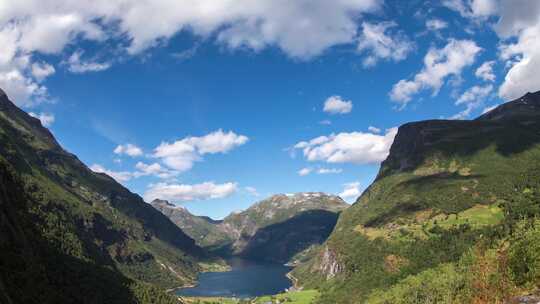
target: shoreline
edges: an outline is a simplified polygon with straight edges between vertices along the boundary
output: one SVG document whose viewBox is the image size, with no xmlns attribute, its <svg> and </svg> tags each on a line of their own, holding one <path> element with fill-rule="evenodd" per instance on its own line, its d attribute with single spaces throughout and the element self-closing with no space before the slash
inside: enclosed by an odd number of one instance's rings
<svg viewBox="0 0 540 304">
<path fill-rule="evenodd" d="M 288 291 L 298 291 L 304 289 L 299 285 L 298 280 L 298 279 L 292 275 L 292 271 L 291 271 L 287 273 L 286 276 L 292 283 L 292 287 L 287 290 Z"/>
</svg>

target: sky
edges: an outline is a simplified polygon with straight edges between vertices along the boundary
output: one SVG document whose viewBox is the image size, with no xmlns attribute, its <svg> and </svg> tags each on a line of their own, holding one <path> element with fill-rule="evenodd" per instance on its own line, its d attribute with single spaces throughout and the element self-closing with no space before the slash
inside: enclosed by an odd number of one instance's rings
<svg viewBox="0 0 540 304">
<path fill-rule="evenodd" d="M 427 1 L 367 0 L 149 0 L 0 0 L 0 86 L 14 102 L 49 128 L 66 150 L 75 154 L 94 171 L 106 173 L 149 202 L 157 197 L 186 207 L 193 213 L 219 219 L 274 194 L 319 191 L 335 194 L 352 203 L 373 180 L 382 161 L 386 158 L 399 126 L 407 122 L 428 119 L 471 119 L 502 103 L 540 89 L 540 0 L 449 0 Z"/>
</svg>

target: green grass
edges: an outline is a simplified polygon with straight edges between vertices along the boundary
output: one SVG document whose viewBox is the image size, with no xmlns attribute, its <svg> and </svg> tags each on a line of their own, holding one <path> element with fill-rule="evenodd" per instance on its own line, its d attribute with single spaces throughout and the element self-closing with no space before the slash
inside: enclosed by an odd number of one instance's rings
<svg viewBox="0 0 540 304">
<path fill-rule="evenodd" d="M 297 291 L 279 294 L 274 296 L 267 296 L 258 298 L 252 303 L 261 304 L 270 302 L 275 304 L 278 300 L 280 304 L 284 302 L 292 304 L 309 304 L 314 303 L 318 296 L 319 296 L 319 292 L 316 290 L 304 290 L 300 291 Z"/>
<path fill-rule="evenodd" d="M 275 303 L 300 304 L 310 304 L 315 303 L 315 301 L 320 295 L 319 291 L 315 290 L 303 290 L 301 291 L 296 291 L 278 294 L 276 295 L 259 297 L 254 299 L 239 300 L 234 298 L 214 297 L 183 297 L 182 299 L 188 304 L 258 304 Z"/>
<path fill-rule="evenodd" d="M 449 217 L 438 220 L 436 219 L 431 222 L 431 226 L 435 224 L 435 220 L 437 220 L 437 224 L 444 228 L 448 228 L 452 226 L 458 226 L 464 224 L 468 224 L 474 226 L 484 226 L 495 225 L 501 222 L 504 218 L 503 210 L 497 205 L 492 205 L 488 206 L 484 205 L 477 205 L 473 207 L 458 213 L 457 215 L 455 214 L 447 215 Z"/>
<path fill-rule="evenodd" d="M 187 304 L 239 304 L 240 300 L 234 298 L 214 297 L 182 297 L 182 300 Z"/>
</svg>

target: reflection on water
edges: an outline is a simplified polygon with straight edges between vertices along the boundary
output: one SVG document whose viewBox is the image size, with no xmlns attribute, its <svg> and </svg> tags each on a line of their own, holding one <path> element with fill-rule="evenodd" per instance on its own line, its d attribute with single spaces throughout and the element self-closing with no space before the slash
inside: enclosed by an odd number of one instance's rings
<svg viewBox="0 0 540 304">
<path fill-rule="evenodd" d="M 243 298 L 274 294 L 284 291 L 287 288 L 291 287 L 291 281 L 285 276 L 292 268 L 277 264 L 271 264 L 244 260 L 242 259 L 231 259 L 229 262 L 233 270 L 226 272 L 213 272 L 201 273 L 198 278 L 198 285 L 194 287 L 184 288 L 177 291 L 177 295 L 188 296 L 200 296 L 211 297 L 215 296 L 226 297 L 236 297 Z"/>
</svg>

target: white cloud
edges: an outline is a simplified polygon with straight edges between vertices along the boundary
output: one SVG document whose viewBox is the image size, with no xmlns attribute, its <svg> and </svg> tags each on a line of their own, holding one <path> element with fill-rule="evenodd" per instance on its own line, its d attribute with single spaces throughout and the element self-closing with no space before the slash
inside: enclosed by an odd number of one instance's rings
<svg viewBox="0 0 540 304">
<path fill-rule="evenodd" d="M 496 76 L 493 72 L 493 66 L 495 63 L 495 61 L 487 61 L 482 64 L 475 72 L 475 76 L 486 81 L 491 81 L 491 82 L 495 81 Z"/>
<path fill-rule="evenodd" d="M 42 125 L 46 127 L 47 127 L 51 126 L 54 122 L 55 121 L 55 117 L 54 114 L 48 113 L 44 113 L 42 112 L 38 114 L 33 112 L 31 112 L 27 113 L 31 116 L 40 120 Z"/>
<path fill-rule="evenodd" d="M 32 76 L 36 79 L 37 82 L 41 82 L 46 78 L 55 73 L 55 69 L 53 66 L 43 62 L 36 62 L 31 65 L 31 72 Z"/>
<path fill-rule="evenodd" d="M 469 89 L 462 94 L 458 99 L 455 104 L 460 105 L 466 104 L 466 109 L 455 115 L 450 118 L 455 119 L 463 119 L 468 118 L 472 111 L 477 108 L 483 105 L 484 101 L 489 95 L 493 91 L 493 86 L 490 84 L 483 86 L 474 86 Z"/>
<path fill-rule="evenodd" d="M 221 129 L 201 137 L 187 137 L 172 143 L 166 142 L 162 142 L 159 146 L 154 149 L 153 157 L 160 158 L 168 166 L 176 170 L 183 172 L 192 168 L 194 162 L 202 160 L 202 155 L 207 154 L 226 153 L 235 148 L 244 144 L 249 140 L 246 136 L 237 134 L 231 131 L 225 133 Z"/>
<path fill-rule="evenodd" d="M 343 172 L 343 170 L 338 168 L 321 168 L 317 170 L 318 175 L 319 174 L 338 174 Z"/>
<path fill-rule="evenodd" d="M 344 189 L 341 193 L 337 194 L 343 199 L 349 202 L 353 201 L 360 196 L 361 193 L 359 188 L 360 184 L 359 182 L 352 182 L 350 183 L 344 184 Z"/>
<path fill-rule="evenodd" d="M 32 69 L 32 56 L 26 52 L 21 51 L 18 44 L 21 36 L 19 29 L 12 24 L 7 24 L 2 26 L 2 22 L 0 20 L 0 44 L 2 47 L 0 54 L 0 86 L 16 105 L 30 107 L 47 100 L 47 89 L 39 83 L 45 78 L 47 73 L 43 70 L 48 70 L 47 66 L 40 62 Z M 0 16 L 2 9 L 0 6 Z M 36 74 L 34 77 L 33 72 Z"/>
<path fill-rule="evenodd" d="M 308 168 L 303 168 L 301 169 L 297 172 L 299 176 L 305 176 L 309 175 L 312 171 L 314 169 Z"/>
<path fill-rule="evenodd" d="M 413 50 L 413 44 L 403 33 L 389 33 L 391 28 L 398 26 L 393 22 L 384 22 L 377 24 L 373 24 L 365 22 L 362 25 L 362 31 L 360 35 L 358 46 L 358 51 L 363 52 L 367 52 L 368 56 L 363 61 L 363 65 L 366 67 L 374 66 L 380 59 L 387 60 L 400 61 L 406 58 L 409 53 Z"/>
<path fill-rule="evenodd" d="M 68 65 L 68 69 L 70 72 L 78 74 L 90 72 L 97 72 L 105 70 L 110 68 L 111 64 L 106 62 L 102 63 L 82 60 L 81 57 L 84 53 L 81 51 L 77 51 L 72 54 L 64 64 Z"/>
<path fill-rule="evenodd" d="M 496 0 L 444 0 L 443 5 L 457 12 L 462 16 L 466 18 L 477 19 L 481 20 L 486 18 L 496 13 L 498 9 Z"/>
<path fill-rule="evenodd" d="M 43 101 L 46 96 L 46 87 L 40 85 L 31 72 L 32 54 L 37 53 L 61 56 L 66 47 L 84 40 L 107 43 L 103 47 L 107 49 L 123 50 L 130 54 L 137 54 L 151 47 L 162 44 L 179 32 L 187 31 L 203 39 L 213 38 L 232 49 L 245 48 L 257 51 L 266 47 L 276 47 L 292 58 L 308 59 L 321 54 L 327 49 L 336 45 L 357 43 L 357 22 L 366 13 L 376 12 L 381 6 L 383 0 L 340 0 L 336 1 L 316 0 L 287 1 L 283 0 L 262 0 L 246 2 L 241 0 L 171 0 L 149 1 L 127 0 L 115 1 L 105 0 L 83 1 L 59 0 L 0 1 L 0 43 L 2 50 L 0 57 L 0 84 L 18 105 L 29 106 Z M 77 52 L 69 69 L 77 73 L 107 69 L 111 63 L 77 62 Z M 24 59 L 28 61 L 22 66 L 15 62 Z M 151 19 L 147 16 L 160 16 Z M 2 60 L 10 64 L 2 64 Z"/>
<path fill-rule="evenodd" d="M 137 162 L 135 168 L 140 171 L 134 172 L 134 176 L 137 177 L 151 175 L 164 179 L 168 179 L 173 177 L 179 174 L 179 172 L 171 170 L 168 169 L 163 167 L 158 163 L 148 164 L 141 162 Z"/>
<path fill-rule="evenodd" d="M 381 131 L 381 129 L 373 126 L 369 126 L 368 128 L 368 132 L 369 131 L 373 133 L 379 134 Z"/>
<path fill-rule="evenodd" d="M 537 74 L 540 69 L 540 1 L 511 1 L 505 0 L 501 1 L 500 20 L 496 27 L 497 34 L 505 40 L 500 48 L 500 58 L 505 61 L 510 68 L 507 73 L 498 93 L 501 98 L 508 100 L 516 99 L 528 92 L 532 92 L 537 91 L 540 87 L 540 79 Z"/>
<path fill-rule="evenodd" d="M 448 23 L 440 19 L 429 19 L 431 20 L 427 20 L 425 24 L 427 29 L 431 31 L 439 31 L 448 27 Z"/>
<path fill-rule="evenodd" d="M 324 101 L 324 106 L 323 111 L 332 114 L 346 114 L 351 112 L 353 107 L 353 105 L 352 101 L 348 101 L 341 98 L 340 96 L 335 95 L 326 99 L 325 103 Z"/>
<path fill-rule="evenodd" d="M 330 163 L 353 163 L 357 164 L 378 163 L 382 161 L 387 157 L 391 145 L 397 132 L 397 127 L 386 130 L 386 134 L 380 135 L 369 133 L 357 132 L 333 134 L 329 136 L 324 136 L 318 137 L 307 142 L 305 141 L 297 143 L 294 147 L 296 149 L 302 149 L 304 157 L 309 161 L 324 161 Z"/>
<path fill-rule="evenodd" d="M 175 184 L 161 183 L 150 185 L 150 188 L 142 195 L 147 202 L 157 199 L 162 199 L 177 203 L 183 202 L 203 200 L 224 198 L 234 194 L 237 190 L 237 183 L 230 182 L 221 184 L 216 184 L 213 182 L 206 182 L 199 184 Z"/>
<path fill-rule="evenodd" d="M 109 170 L 98 164 L 94 164 L 89 168 L 93 171 L 99 173 L 103 173 L 108 175 L 120 183 L 124 183 L 124 182 L 128 181 L 134 177 L 133 173 L 125 171 L 115 171 Z"/>
<path fill-rule="evenodd" d="M 235 148 L 244 144 L 248 142 L 248 137 L 242 135 L 238 135 L 234 132 L 230 131 L 226 133 L 221 130 L 213 132 L 201 137 L 190 137 L 186 139 L 187 143 L 197 148 L 198 152 L 202 155 L 206 154 L 225 153 Z"/>
<path fill-rule="evenodd" d="M 246 189 L 244 190 L 250 194 L 250 195 L 258 197 L 259 195 L 260 197 L 260 195 L 255 187 L 247 186 L 243 188 Z"/>
<path fill-rule="evenodd" d="M 487 86 L 474 86 L 469 89 L 462 94 L 458 99 L 455 104 L 458 105 L 466 103 L 470 103 L 478 100 L 479 99 L 483 99 L 488 96 L 491 92 L 494 86 L 490 85 L 485 85 Z"/>
<path fill-rule="evenodd" d="M 401 80 L 393 86 L 390 96 L 392 100 L 402 104 L 403 107 L 411 100 L 412 96 L 421 90 L 429 88 L 433 91 L 432 96 L 437 95 L 446 78 L 451 75 L 459 77 L 464 68 L 473 64 L 477 55 L 481 50 L 474 41 L 468 40 L 457 40 L 451 39 L 443 49 L 431 48 L 424 58 L 424 67 L 419 73 L 415 75 L 413 80 Z"/>
<path fill-rule="evenodd" d="M 137 162 L 135 166 L 136 170 L 131 172 L 129 171 L 115 171 L 107 169 L 99 164 L 93 164 L 90 168 L 93 172 L 104 173 L 110 176 L 120 183 L 123 183 L 130 180 L 135 178 L 139 178 L 145 176 L 154 176 L 163 179 L 170 179 L 178 175 L 179 172 L 165 168 L 157 163 L 148 164 L 141 162 Z M 114 163 L 121 163 L 121 160 L 115 158 Z"/>
<path fill-rule="evenodd" d="M 121 154 L 127 155 L 133 157 L 135 157 L 143 155 L 143 150 L 139 147 L 133 144 L 128 143 L 128 144 L 123 145 L 119 145 L 115 148 L 113 152 L 116 154 L 123 155 Z"/>
</svg>

